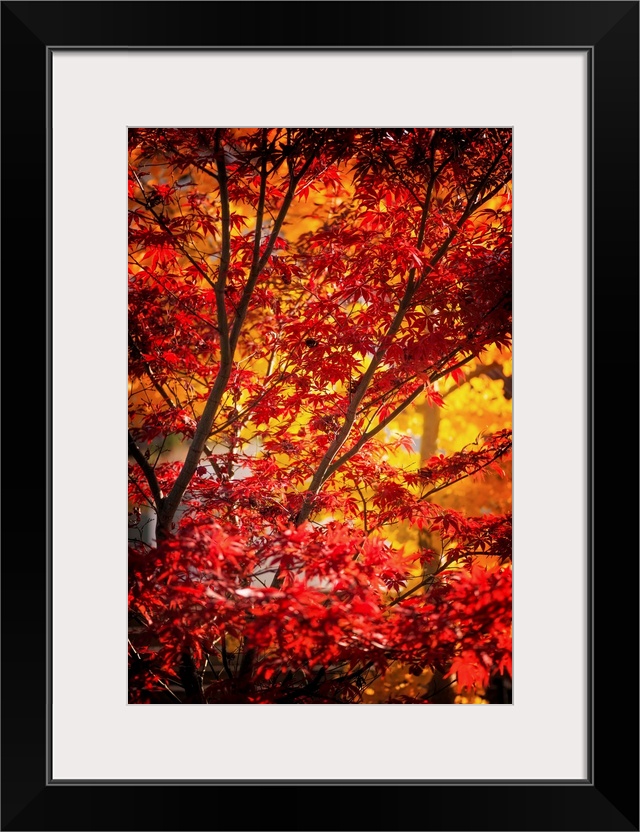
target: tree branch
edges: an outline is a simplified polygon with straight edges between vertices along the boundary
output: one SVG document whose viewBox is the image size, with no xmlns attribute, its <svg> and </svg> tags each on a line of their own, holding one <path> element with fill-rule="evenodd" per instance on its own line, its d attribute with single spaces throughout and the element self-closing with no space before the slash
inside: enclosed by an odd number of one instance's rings
<svg viewBox="0 0 640 832">
<path fill-rule="evenodd" d="M 495 158 L 485 174 L 473 190 L 466 207 L 448 236 L 429 263 L 425 264 L 418 282 L 414 282 L 415 269 L 410 270 L 406 290 L 393 321 L 366 371 L 362 376 L 350 403 L 343 426 L 329 447 L 313 477 L 302 506 L 296 518 L 297 526 L 305 521 L 311 513 L 313 499 L 329 476 L 336 471 L 339 465 L 333 461 L 349 435 L 360 403 L 390 343 L 400 327 L 415 292 L 423 283 L 430 271 L 432 271 L 448 250 L 463 224 L 476 210 L 503 187 L 511 179 L 511 174 L 503 180 L 478 204 L 474 204 L 476 199 L 488 182 L 510 143 L 510 139 L 503 149 Z M 422 216 L 418 247 L 425 229 L 428 205 L 425 205 Z M 453 370 L 470 360 L 472 356 L 468 356 L 462 363 L 449 368 L 436 377 L 432 381 Z M 414 393 L 396 415 L 418 396 L 418 391 Z M 343 454 L 340 465 L 350 457 Z M 382 424 L 376 427 L 376 432 L 386 425 Z"/>
<path fill-rule="evenodd" d="M 496 157 L 474 189 L 464 210 L 445 241 L 441 245 L 429 263 L 425 264 L 419 280 L 415 283 L 415 269 L 410 269 L 406 288 L 395 315 L 385 336 L 382 340 L 367 369 L 363 374 L 350 402 L 343 425 L 324 455 L 312 479 L 295 522 L 299 525 L 308 519 L 312 511 L 314 498 L 321 489 L 328 476 L 328 472 L 333 465 L 334 460 L 349 435 L 356 417 L 358 407 L 363 398 L 376 371 L 383 359 L 388 347 L 397 333 L 411 304 L 415 292 L 446 253 L 464 223 L 478 206 L 474 204 L 476 198 L 486 185 L 503 156 L 506 146 Z M 426 227 L 428 205 L 424 205 L 422 214 L 420 230 L 418 238 L 418 248 L 421 244 Z"/>
<path fill-rule="evenodd" d="M 182 468 L 169 495 L 165 499 L 158 523 L 158 536 L 168 535 L 173 518 L 198 465 L 207 440 L 210 434 L 232 371 L 235 352 L 254 288 L 261 272 L 267 262 L 292 201 L 297 183 L 311 165 L 322 142 L 316 144 L 297 175 L 291 175 L 289 187 L 265 250 L 257 263 L 252 263 L 250 275 L 242 295 L 231 330 L 229 331 L 225 302 L 225 289 L 230 261 L 230 238 L 231 234 L 229 200 L 224 150 L 218 132 L 216 138 L 216 159 L 221 206 L 222 232 L 221 260 L 215 290 L 221 353 L 220 366 Z"/>
<path fill-rule="evenodd" d="M 133 200 L 139 204 L 143 204 L 153 217 L 158 224 L 171 238 L 178 249 L 189 261 L 200 274 L 207 283 L 213 288 L 214 286 L 213 282 L 206 272 L 175 237 L 173 233 L 162 216 L 156 212 L 148 197 L 143 184 L 135 172 L 133 172 L 144 197 L 144 204 L 138 200 Z"/>
<path fill-rule="evenodd" d="M 160 513 L 164 499 L 154 469 L 139 449 L 130 432 L 128 432 L 128 447 L 129 455 L 134 458 L 141 469 L 146 479 L 155 502 L 156 511 Z"/>
<path fill-rule="evenodd" d="M 232 353 L 229 341 L 228 324 L 225 302 L 225 289 L 230 259 L 230 215 L 224 150 L 218 143 L 216 156 L 221 205 L 222 231 L 222 241 L 221 258 L 217 280 L 214 285 L 220 342 L 220 363 L 216 377 L 181 470 L 169 494 L 165 499 L 158 523 L 158 536 L 169 534 L 171 524 L 176 511 L 199 463 L 217 413 L 232 370 Z"/>
<path fill-rule="evenodd" d="M 156 674 L 149 670 L 148 671 L 150 674 L 159 684 L 163 688 L 169 693 L 171 697 L 181 704 L 182 702 L 163 680 L 160 679 Z M 128 640 L 128 644 L 133 654 L 135 660 L 142 666 L 146 665 L 145 660 L 140 655 L 133 645 L 129 638 Z"/>
<path fill-rule="evenodd" d="M 425 578 L 401 595 L 398 596 L 386 605 L 387 607 L 391 607 L 399 603 L 406 598 L 413 594 L 420 589 L 433 581 L 433 575 L 430 575 L 426 578 Z"/>
<path fill-rule="evenodd" d="M 425 500 L 431 495 L 447 488 L 465 479 L 478 473 L 485 468 L 490 465 L 498 459 L 512 447 L 512 442 L 510 441 L 503 446 L 504 447 L 498 449 L 492 458 L 480 465 L 473 471 L 464 474 L 458 477 L 428 491 L 419 498 L 421 500 Z"/>
<path fill-rule="evenodd" d="M 230 336 L 232 352 L 236 348 L 249 306 L 252 294 L 259 277 L 270 257 L 294 196 L 296 187 L 315 159 L 317 153 L 325 140 L 321 138 L 312 149 L 299 172 L 295 175 L 291 171 L 288 189 L 275 221 L 263 254 L 257 260 L 255 254 L 259 253 L 260 239 L 254 249 L 254 255 L 249 277 L 238 305 Z M 266 162 L 261 174 L 261 196 L 266 176 Z M 262 204 L 264 207 L 264 196 L 262 196 Z"/>
<path fill-rule="evenodd" d="M 154 387 L 161 396 L 172 408 L 176 408 L 176 403 L 167 392 L 162 385 L 156 378 L 155 375 L 148 362 L 143 356 L 139 348 L 129 332 L 128 339 L 129 345 L 132 351 L 138 359 L 142 361 L 145 371 L 152 383 Z"/>
</svg>

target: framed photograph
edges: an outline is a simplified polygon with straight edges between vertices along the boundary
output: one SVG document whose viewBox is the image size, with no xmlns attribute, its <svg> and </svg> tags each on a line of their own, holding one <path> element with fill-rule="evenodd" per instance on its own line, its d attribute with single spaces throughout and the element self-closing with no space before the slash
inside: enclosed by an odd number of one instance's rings
<svg viewBox="0 0 640 832">
<path fill-rule="evenodd" d="M 638 622 L 637 503 L 623 464 L 636 442 L 625 435 L 629 412 L 637 425 L 630 369 L 638 331 L 638 2 L 3 2 L 4 276 L 9 404 L 8 481 L 20 519 L 10 512 L 3 557 L 3 830 L 264 829 L 638 830 Z"/>
</svg>

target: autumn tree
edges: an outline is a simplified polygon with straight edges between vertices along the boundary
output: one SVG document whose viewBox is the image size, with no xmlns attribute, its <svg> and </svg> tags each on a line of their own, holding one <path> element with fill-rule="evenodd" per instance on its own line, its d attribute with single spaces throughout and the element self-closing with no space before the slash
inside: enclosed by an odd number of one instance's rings
<svg viewBox="0 0 640 832">
<path fill-rule="evenodd" d="M 475 513 L 442 504 L 441 494 L 463 480 L 478 482 L 488 470 L 500 471 L 511 451 L 510 429 L 487 430 L 447 452 L 412 463 L 413 437 L 397 429 L 399 417 L 416 406 L 443 407 L 442 389 L 462 384 L 496 352 L 509 353 L 511 326 L 511 131 L 504 129 L 150 129 L 129 130 L 129 323 L 130 693 L 131 702 L 358 703 L 366 686 L 401 664 L 418 676 L 427 668 L 470 692 L 511 668 L 511 514 Z M 439 544 L 407 551 L 393 535 L 400 524 Z M 404 697 L 391 693 L 388 701 L 429 701 L 430 697 Z"/>
</svg>

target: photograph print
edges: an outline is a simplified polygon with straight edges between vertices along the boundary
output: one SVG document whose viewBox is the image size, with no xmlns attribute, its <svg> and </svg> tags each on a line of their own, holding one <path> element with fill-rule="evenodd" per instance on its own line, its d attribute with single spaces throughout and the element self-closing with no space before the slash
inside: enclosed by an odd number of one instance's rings
<svg viewBox="0 0 640 832">
<path fill-rule="evenodd" d="M 512 700 L 512 432 L 512 129 L 499 127 L 305 128 L 151 127 L 128 129 L 128 700 L 132 704 L 510 704 Z"/>
</svg>

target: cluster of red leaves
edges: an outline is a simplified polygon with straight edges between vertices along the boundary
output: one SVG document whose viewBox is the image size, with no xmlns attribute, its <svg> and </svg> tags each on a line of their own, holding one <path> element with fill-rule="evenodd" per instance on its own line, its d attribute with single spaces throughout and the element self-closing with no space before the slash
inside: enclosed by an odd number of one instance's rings
<svg viewBox="0 0 640 832">
<path fill-rule="evenodd" d="M 392 593 L 410 580 L 409 564 L 382 542 L 339 524 L 320 529 L 309 524 L 278 529 L 266 543 L 251 550 L 240 538 L 228 535 L 216 524 L 185 525 L 180 534 L 152 549 L 134 545 L 130 557 L 130 611 L 142 627 L 132 633 L 132 668 L 135 675 L 136 701 L 153 701 L 152 693 L 179 682 L 187 654 L 198 668 L 208 662 L 212 678 L 204 691 L 207 702 L 349 701 L 358 682 L 370 668 L 382 673 L 395 660 L 415 667 L 440 667 L 457 674 L 460 686 L 486 685 L 492 673 L 510 671 L 511 623 L 511 569 L 445 570 L 427 595 Z M 242 638 L 251 645 L 252 659 L 249 673 L 245 655 L 233 647 Z M 271 587 L 276 570 L 280 579 Z"/>
</svg>

